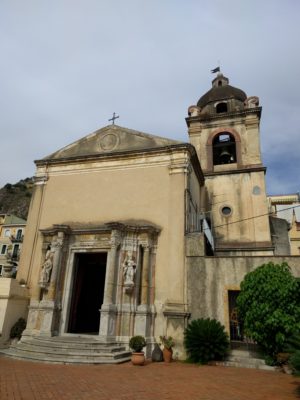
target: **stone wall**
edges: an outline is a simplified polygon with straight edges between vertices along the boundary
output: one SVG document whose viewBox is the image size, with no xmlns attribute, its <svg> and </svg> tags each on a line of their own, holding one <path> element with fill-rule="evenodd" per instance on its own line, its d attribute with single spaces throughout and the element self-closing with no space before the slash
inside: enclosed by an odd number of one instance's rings
<svg viewBox="0 0 300 400">
<path fill-rule="evenodd" d="M 240 290 L 240 284 L 246 274 L 263 264 L 270 262 L 277 263 L 287 262 L 291 268 L 292 272 L 295 276 L 300 277 L 300 256 L 278 257 L 263 256 L 255 257 L 207 257 L 191 256 L 191 251 L 187 258 L 187 276 L 188 298 L 188 308 L 191 314 L 191 319 L 195 319 L 203 317 L 217 318 L 224 325 L 229 333 L 228 290 Z"/>
<path fill-rule="evenodd" d="M 0 280 L 0 346 L 5 345 L 8 341 L 10 337 L 10 332 L 11 328 L 20 317 L 27 318 L 29 298 L 27 288 L 20 286 L 18 282 L 14 279 L 1 277 Z"/>
</svg>

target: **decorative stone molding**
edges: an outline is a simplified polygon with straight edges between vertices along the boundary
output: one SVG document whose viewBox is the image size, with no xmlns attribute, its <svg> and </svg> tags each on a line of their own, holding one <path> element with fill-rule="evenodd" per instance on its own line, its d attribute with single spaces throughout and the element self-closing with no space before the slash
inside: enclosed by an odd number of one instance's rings
<svg viewBox="0 0 300 400">
<path fill-rule="evenodd" d="M 43 175 L 39 176 L 35 176 L 34 179 L 34 185 L 38 186 L 39 185 L 45 185 L 48 179 L 48 176 L 46 175 Z"/>
<path fill-rule="evenodd" d="M 201 112 L 201 108 L 195 105 L 191 105 L 188 109 L 188 113 L 189 117 L 192 117 L 199 116 Z"/>
<path fill-rule="evenodd" d="M 256 96 L 251 96 L 247 98 L 244 103 L 245 107 L 250 108 L 255 108 L 259 106 L 259 98 Z"/>
</svg>

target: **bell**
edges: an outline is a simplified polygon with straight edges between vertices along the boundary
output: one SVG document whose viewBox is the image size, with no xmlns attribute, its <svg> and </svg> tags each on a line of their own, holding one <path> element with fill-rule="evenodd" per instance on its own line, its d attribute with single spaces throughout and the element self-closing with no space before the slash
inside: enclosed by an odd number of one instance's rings
<svg viewBox="0 0 300 400">
<path fill-rule="evenodd" d="M 223 148 L 221 151 L 220 155 L 220 159 L 223 165 L 224 164 L 230 163 L 230 161 L 232 156 L 226 148 Z"/>
</svg>

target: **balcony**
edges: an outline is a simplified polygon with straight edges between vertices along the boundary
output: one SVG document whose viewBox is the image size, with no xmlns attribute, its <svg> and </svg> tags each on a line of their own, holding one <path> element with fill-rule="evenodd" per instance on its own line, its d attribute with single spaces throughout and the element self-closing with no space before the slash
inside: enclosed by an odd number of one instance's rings
<svg viewBox="0 0 300 400">
<path fill-rule="evenodd" d="M 16 235 L 18 236 L 11 235 L 10 238 L 11 242 L 14 243 L 22 243 L 23 241 L 24 235 Z"/>
</svg>

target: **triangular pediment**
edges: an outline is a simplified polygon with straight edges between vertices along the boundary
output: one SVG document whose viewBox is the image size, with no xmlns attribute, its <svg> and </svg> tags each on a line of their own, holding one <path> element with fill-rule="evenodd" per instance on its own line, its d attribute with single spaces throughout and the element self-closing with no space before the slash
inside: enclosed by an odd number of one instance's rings
<svg viewBox="0 0 300 400">
<path fill-rule="evenodd" d="M 115 125 L 109 125 L 94 132 L 44 158 L 44 160 L 70 158 L 81 156 L 88 156 L 129 151 L 134 151 L 161 148 L 167 146 L 179 144 L 182 142 L 149 134 Z"/>
</svg>

